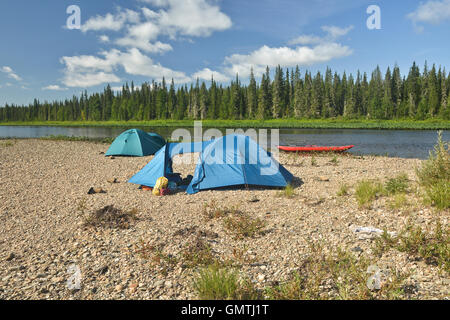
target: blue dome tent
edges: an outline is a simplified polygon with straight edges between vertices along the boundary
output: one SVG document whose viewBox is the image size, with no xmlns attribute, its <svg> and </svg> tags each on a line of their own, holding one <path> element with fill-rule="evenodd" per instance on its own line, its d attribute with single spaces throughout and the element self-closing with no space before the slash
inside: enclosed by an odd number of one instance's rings
<svg viewBox="0 0 450 320">
<path fill-rule="evenodd" d="M 248 136 L 233 134 L 210 141 L 193 143 L 173 143 L 168 144 L 158 151 L 153 160 L 128 181 L 131 183 L 153 187 L 159 177 L 165 176 L 170 181 L 179 182 L 180 176 L 172 171 L 172 158 L 179 154 L 199 152 L 200 156 L 193 178 L 187 189 L 187 193 L 192 194 L 205 190 L 233 186 L 247 185 L 252 186 L 285 187 L 293 180 L 293 175 L 281 165 L 266 151 Z"/>
<path fill-rule="evenodd" d="M 159 150 L 166 144 L 165 140 L 159 135 L 155 133 L 147 133 L 141 130 L 137 129 L 132 129 L 124 132 L 115 139 L 108 150 L 105 155 L 108 156 L 134 156 L 139 157 L 151 155 L 155 154 Z"/>
</svg>

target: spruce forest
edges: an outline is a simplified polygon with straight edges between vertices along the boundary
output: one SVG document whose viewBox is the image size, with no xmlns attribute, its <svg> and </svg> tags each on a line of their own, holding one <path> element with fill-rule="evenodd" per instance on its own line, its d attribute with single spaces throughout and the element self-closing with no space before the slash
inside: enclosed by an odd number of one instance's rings
<svg viewBox="0 0 450 320">
<path fill-rule="evenodd" d="M 389 68 L 384 74 L 378 66 L 370 76 L 357 72 L 356 76 L 344 73 L 339 75 L 328 68 L 325 74 L 300 71 L 299 67 L 285 70 L 280 67 L 276 68 L 273 79 L 268 67 L 258 84 L 252 71 L 248 85 L 242 85 L 238 75 L 228 86 L 219 85 L 214 79 L 207 83 L 197 80 L 195 84 L 176 86 L 172 81 L 168 84 L 164 78 L 161 83 L 154 82 L 146 83 L 137 88 L 133 83 L 124 85 L 121 91 L 114 92 L 109 85 L 100 93 L 88 95 L 86 91 L 79 97 L 74 96 L 64 101 L 44 102 L 36 100 L 28 106 L 6 105 L 0 109 L 0 122 L 41 121 L 147 121 L 157 119 L 202 119 L 281 119 L 285 118 L 314 119 L 342 118 L 347 119 L 414 119 L 421 120 L 434 118 L 450 120 L 450 74 L 440 67 L 433 65 L 430 70 L 426 63 L 423 71 L 414 63 L 407 76 L 402 77 L 399 67 Z"/>
</svg>

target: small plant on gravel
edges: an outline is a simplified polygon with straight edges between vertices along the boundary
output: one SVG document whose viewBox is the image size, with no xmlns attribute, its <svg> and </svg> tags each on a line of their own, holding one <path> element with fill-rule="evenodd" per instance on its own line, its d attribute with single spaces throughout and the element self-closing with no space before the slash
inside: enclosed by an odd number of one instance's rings
<svg viewBox="0 0 450 320">
<path fill-rule="evenodd" d="M 15 145 L 15 142 L 11 141 L 4 141 L 0 143 L 0 146 L 5 147 L 11 147 Z"/>
<path fill-rule="evenodd" d="M 337 165 L 339 162 L 339 160 L 337 156 L 335 154 L 330 161 L 330 163 L 334 164 L 332 165 Z"/>
<path fill-rule="evenodd" d="M 388 180 L 385 185 L 385 189 L 389 195 L 393 195 L 407 192 L 409 187 L 409 180 L 407 174 L 403 173 L 396 177 Z"/>
<path fill-rule="evenodd" d="M 311 166 L 315 167 L 318 166 L 317 160 L 316 160 L 315 156 L 312 156 L 311 159 Z"/>
<path fill-rule="evenodd" d="M 438 134 L 438 141 L 433 152 L 430 152 L 429 159 L 424 162 L 421 167 L 416 169 L 416 174 L 419 181 L 419 185 L 425 189 L 424 198 L 425 202 L 429 203 L 442 210 L 450 208 L 450 142 L 444 142 L 442 136 L 442 130 Z"/>
<path fill-rule="evenodd" d="M 402 208 L 403 207 L 408 204 L 407 198 L 405 194 L 401 193 L 402 194 L 396 194 L 393 198 L 389 203 L 389 204 L 390 209 L 394 209 L 393 210 Z"/>
<path fill-rule="evenodd" d="M 362 180 L 357 184 L 355 193 L 357 201 L 360 207 L 369 207 L 373 201 L 378 197 L 383 194 L 384 190 L 383 185 L 378 181 Z"/>
<path fill-rule="evenodd" d="M 201 266 L 205 266 L 213 264 L 216 262 L 216 258 L 214 256 L 212 249 L 209 244 L 207 244 L 201 237 L 197 237 L 195 241 L 188 244 L 182 253 L 182 259 L 186 266 L 190 268 Z"/>
<path fill-rule="evenodd" d="M 208 220 L 217 219 L 225 217 L 231 214 L 238 214 L 243 213 L 236 207 L 228 207 L 220 208 L 215 200 L 213 200 L 209 203 L 205 203 L 203 207 L 203 211 L 202 213 L 204 217 Z"/>
<path fill-rule="evenodd" d="M 254 257 L 252 258 L 248 256 L 248 251 L 246 245 L 245 247 L 245 244 L 243 248 L 233 248 L 233 251 L 231 256 L 223 258 L 223 264 L 224 266 L 233 267 L 242 267 L 243 265 L 250 264 L 256 261 Z"/>
<path fill-rule="evenodd" d="M 344 183 L 345 184 L 341 184 L 337 193 L 337 196 L 345 196 L 349 194 L 350 185 L 349 187 L 349 185 Z"/>
<path fill-rule="evenodd" d="M 200 270 L 194 280 L 194 288 L 197 292 L 200 299 L 205 300 L 253 300 L 262 298 L 258 292 L 250 281 L 241 279 L 235 270 L 227 268 L 222 268 L 217 265 L 213 265 Z"/>
<path fill-rule="evenodd" d="M 173 267 L 177 264 L 178 260 L 175 256 L 168 254 L 164 254 L 163 249 L 164 245 L 160 244 L 155 245 L 145 241 L 145 240 L 141 239 L 135 246 L 135 251 L 141 258 L 150 262 L 152 267 L 160 267 L 162 275 L 167 275 L 169 271 L 173 269 Z"/>
<path fill-rule="evenodd" d="M 289 198 L 293 198 L 295 196 L 295 192 L 294 187 L 290 184 L 288 184 L 280 193 L 279 191 L 279 196 Z"/>
<path fill-rule="evenodd" d="M 259 218 L 255 218 L 246 213 L 240 213 L 238 214 L 234 214 L 228 217 L 224 221 L 224 227 L 229 231 L 234 234 L 235 237 L 239 239 L 250 237 L 250 238 L 262 233 L 266 225 L 265 221 Z"/>
<path fill-rule="evenodd" d="M 316 300 L 329 299 L 342 299 L 346 300 L 367 299 L 396 299 L 401 297 L 401 283 L 405 277 L 395 272 L 384 282 L 380 290 L 372 290 L 368 288 L 367 283 L 371 275 L 367 272 L 372 263 L 370 259 L 362 257 L 356 258 L 351 252 L 338 248 L 328 253 L 324 251 L 324 246 L 315 244 L 317 245 L 311 245 L 311 250 L 310 254 L 303 262 L 300 266 L 299 270 L 292 275 L 291 279 L 284 283 L 266 289 L 266 295 L 269 299 L 282 300 L 297 300 L 312 299 Z"/>
<path fill-rule="evenodd" d="M 421 226 L 415 225 L 409 222 L 396 238 L 393 238 L 385 232 L 382 237 L 378 238 L 375 243 L 375 253 L 380 255 L 392 248 L 397 250 L 422 259 L 428 264 L 437 265 L 447 272 L 450 272 L 450 229 L 447 227 L 443 227 L 441 222 L 437 220 L 435 227 L 434 232 L 425 232 Z"/>
<path fill-rule="evenodd" d="M 84 220 L 84 225 L 91 227 L 102 227 L 124 229 L 128 229 L 132 223 L 138 220 L 137 215 L 137 210 L 135 209 L 128 211 L 123 211 L 114 207 L 113 205 L 110 205 L 96 211 L 90 213 Z"/>
</svg>

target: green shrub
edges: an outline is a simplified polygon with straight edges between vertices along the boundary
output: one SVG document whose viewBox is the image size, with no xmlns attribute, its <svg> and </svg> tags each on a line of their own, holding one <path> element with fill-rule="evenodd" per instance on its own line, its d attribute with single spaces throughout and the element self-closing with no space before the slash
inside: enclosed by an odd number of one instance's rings
<svg viewBox="0 0 450 320">
<path fill-rule="evenodd" d="M 425 187 L 429 187 L 434 185 L 442 180 L 450 181 L 450 147 L 449 143 L 442 140 L 442 130 L 438 134 L 438 144 L 434 147 L 434 151 L 430 152 L 428 160 L 424 162 L 420 168 L 416 169 L 416 174 L 419 180 L 419 184 Z"/>
<path fill-rule="evenodd" d="M 430 203 L 440 209 L 446 209 L 450 208 L 450 187 L 450 143 L 442 141 L 442 133 L 441 130 L 438 134 L 438 142 L 433 152 L 430 152 L 429 159 L 424 162 L 420 168 L 416 169 L 416 173 L 420 185 L 425 189 L 425 201 Z"/>
</svg>

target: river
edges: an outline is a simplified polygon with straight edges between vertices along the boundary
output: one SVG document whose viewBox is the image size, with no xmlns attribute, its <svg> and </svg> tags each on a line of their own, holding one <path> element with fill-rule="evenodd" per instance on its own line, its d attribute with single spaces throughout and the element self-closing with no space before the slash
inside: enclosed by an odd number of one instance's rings
<svg viewBox="0 0 450 320">
<path fill-rule="evenodd" d="M 350 152 L 354 154 L 363 155 L 386 155 L 391 157 L 412 158 L 426 159 L 430 151 L 436 143 L 437 139 L 437 132 L 430 130 L 377 130 L 343 129 L 280 129 L 280 145 L 291 145 L 295 146 L 312 145 L 323 145 L 327 146 L 346 145 L 356 145 Z M 54 135 L 58 135 L 95 138 L 114 137 L 129 128 L 123 127 L 62 127 L 40 126 L 0 126 L 0 138 L 36 138 Z M 171 137 L 172 133 L 176 128 L 170 127 L 146 127 L 141 129 L 151 132 L 156 132 L 166 138 Z M 445 141 L 450 141 L 450 131 L 443 131 L 443 137 Z M 186 128 L 192 133 L 194 128 Z M 226 129 L 220 129 L 224 134 Z"/>
</svg>

